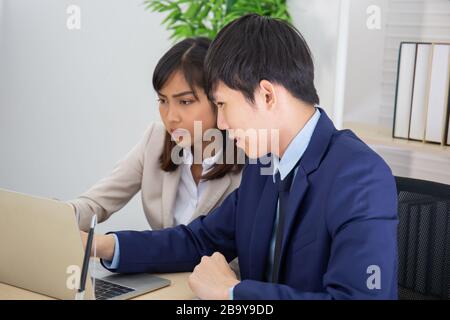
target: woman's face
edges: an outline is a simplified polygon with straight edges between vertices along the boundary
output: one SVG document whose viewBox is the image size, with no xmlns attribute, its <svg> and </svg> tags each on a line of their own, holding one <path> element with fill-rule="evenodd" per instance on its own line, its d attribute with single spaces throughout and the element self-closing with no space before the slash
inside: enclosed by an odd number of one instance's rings
<svg viewBox="0 0 450 320">
<path fill-rule="evenodd" d="M 203 89 L 199 88 L 195 88 L 198 99 L 196 99 L 189 85 L 180 71 L 175 71 L 168 79 L 162 88 L 157 92 L 159 100 L 159 109 L 161 117 L 166 129 L 177 144 L 183 147 L 190 147 L 195 142 L 202 141 L 203 132 L 209 129 L 216 128 L 216 116 L 210 103 L 205 94 Z M 194 121 L 201 121 L 202 136 L 194 136 Z M 189 134 L 190 139 L 186 139 L 186 134 Z"/>
</svg>

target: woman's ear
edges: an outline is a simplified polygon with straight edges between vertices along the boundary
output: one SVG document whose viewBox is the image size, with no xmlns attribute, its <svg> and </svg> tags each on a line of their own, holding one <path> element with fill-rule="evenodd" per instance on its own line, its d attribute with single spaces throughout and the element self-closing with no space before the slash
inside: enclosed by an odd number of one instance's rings
<svg viewBox="0 0 450 320">
<path fill-rule="evenodd" d="M 268 108 L 272 108 L 276 103 L 276 94 L 274 85 L 269 81 L 267 80 L 261 80 L 259 84 L 259 87 L 262 100 L 263 101 L 265 102 Z"/>
</svg>

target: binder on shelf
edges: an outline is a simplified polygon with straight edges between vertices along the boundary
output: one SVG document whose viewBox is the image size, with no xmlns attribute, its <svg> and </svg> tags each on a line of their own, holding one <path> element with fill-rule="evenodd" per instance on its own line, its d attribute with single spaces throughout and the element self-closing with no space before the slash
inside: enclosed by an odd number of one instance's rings
<svg viewBox="0 0 450 320">
<path fill-rule="evenodd" d="M 449 85 L 447 96 L 447 102 L 448 118 L 446 130 L 447 130 L 447 139 L 446 144 L 449 145 L 450 145 L 450 82 Z"/>
<path fill-rule="evenodd" d="M 445 130 L 448 125 L 448 97 L 450 57 L 450 45 L 444 44 L 432 44 L 432 54 L 431 71 L 429 85 L 430 85 L 428 98 L 426 122 L 425 137 L 425 141 L 443 144 L 446 142 L 446 134 Z"/>
<path fill-rule="evenodd" d="M 429 88 L 432 56 L 432 47 L 431 43 L 418 43 L 417 47 L 413 90 L 411 108 L 411 115 L 410 119 L 409 136 L 410 139 L 424 141 L 425 135 L 425 125 L 429 92 Z"/>
<path fill-rule="evenodd" d="M 409 128 L 411 113 L 411 105 L 414 81 L 414 75 L 417 43 L 402 42 L 400 47 L 398 68 L 397 73 L 397 84 L 395 100 L 394 126 L 393 133 L 393 137 L 408 139 L 409 137 Z"/>
</svg>

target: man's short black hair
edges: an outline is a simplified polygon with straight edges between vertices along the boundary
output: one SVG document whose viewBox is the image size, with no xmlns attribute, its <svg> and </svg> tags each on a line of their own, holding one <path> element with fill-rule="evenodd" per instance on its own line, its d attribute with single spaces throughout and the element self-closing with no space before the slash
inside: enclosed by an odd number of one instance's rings
<svg viewBox="0 0 450 320">
<path fill-rule="evenodd" d="M 212 43 L 208 51 L 205 62 L 206 91 L 211 100 L 214 101 L 212 94 L 219 81 L 221 81 L 230 88 L 242 92 L 248 101 L 254 104 L 254 93 L 261 80 L 267 80 L 283 86 L 295 97 L 306 103 L 319 104 L 319 99 L 314 84 L 314 67 L 311 53 L 309 47 L 300 33 L 295 27 L 284 21 L 254 14 L 248 14 L 231 22 L 222 29 Z"/>
</svg>

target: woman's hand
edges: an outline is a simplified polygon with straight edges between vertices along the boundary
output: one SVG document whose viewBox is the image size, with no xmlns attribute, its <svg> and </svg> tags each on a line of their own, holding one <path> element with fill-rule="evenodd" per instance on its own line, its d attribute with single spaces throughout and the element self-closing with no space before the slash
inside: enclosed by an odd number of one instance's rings
<svg viewBox="0 0 450 320">
<path fill-rule="evenodd" d="M 88 233 L 84 232 L 85 231 L 80 231 L 81 238 L 84 251 L 86 248 L 87 241 L 88 235 Z M 91 251 L 91 257 L 92 255 L 92 249 Z"/>
<path fill-rule="evenodd" d="M 109 261 L 111 261 L 114 255 L 115 245 L 115 240 L 113 235 L 95 235 L 92 243 L 91 254 L 91 258 L 94 253 L 94 245 L 96 245 L 97 251 L 97 256 L 102 259 Z M 81 238 L 84 250 L 86 248 L 88 233 L 84 232 L 85 231 L 80 231 Z"/>
</svg>

